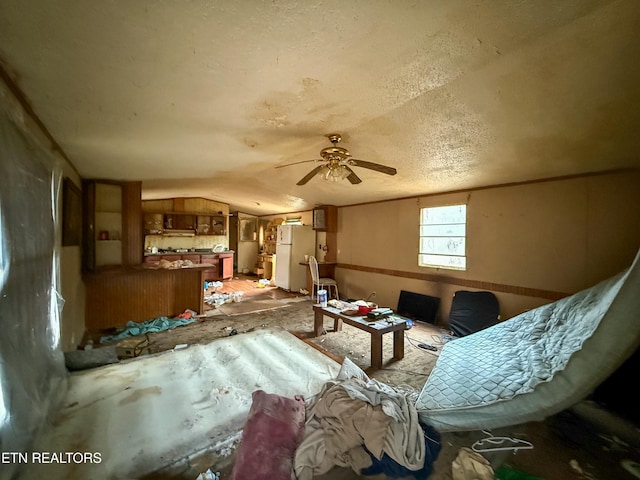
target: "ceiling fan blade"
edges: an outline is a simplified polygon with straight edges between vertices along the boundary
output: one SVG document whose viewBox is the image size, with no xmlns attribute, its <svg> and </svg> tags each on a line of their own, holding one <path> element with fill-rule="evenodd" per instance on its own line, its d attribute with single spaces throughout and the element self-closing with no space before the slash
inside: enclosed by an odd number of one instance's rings
<svg viewBox="0 0 640 480">
<path fill-rule="evenodd" d="M 299 181 L 298 180 L 297 185 L 304 185 L 312 178 L 316 175 L 322 170 L 327 168 L 326 165 L 320 165 L 312 170 L 305 176 Z"/>
<path fill-rule="evenodd" d="M 349 175 L 346 177 L 352 185 L 353 184 L 358 184 L 362 182 L 362 181 L 356 174 L 353 170 L 348 167 L 349 166 L 344 165 L 344 167 L 348 172 L 349 170 Z"/>
<path fill-rule="evenodd" d="M 307 160 L 295 162 L 283 165 L 276 166 L 275 168 L 280 168 L 298 164 L 312 162 L 314 162 L 325 161 L 321 159 L 310 159 L 312 160 Z"/>
<path fill-rule="evenodd" d="M 349 165 L 361 167 L 373 170 L 378 172 L 383 173 L 390 175 L 394 175 L 398 172 L 395 168 L 386 166 L 379 164 L 371 162 L 361 160 L 353 159 L 349 159 L 348 162 Z"/>
</svg>

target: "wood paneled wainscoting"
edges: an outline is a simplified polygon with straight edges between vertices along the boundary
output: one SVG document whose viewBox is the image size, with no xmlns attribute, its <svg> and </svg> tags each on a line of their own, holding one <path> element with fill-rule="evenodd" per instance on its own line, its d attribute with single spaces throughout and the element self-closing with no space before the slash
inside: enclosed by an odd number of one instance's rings
<svg viewBox="0 0 640 480">
<path fill-rule="evenodd" d="M 203 284 L 208 271 L 206 267 L 171 269 L 153 269 L 137 267 L 108 270 L 85 276 L 86 290 L 86 305 L 85 326 L 88 331 L 95 332 L 124 327 L 128 321 L 140 322 L 163 316 L 174 317 L 188 309 L 201 313 L 203 312 L 204 293 Z"/>
</svg>

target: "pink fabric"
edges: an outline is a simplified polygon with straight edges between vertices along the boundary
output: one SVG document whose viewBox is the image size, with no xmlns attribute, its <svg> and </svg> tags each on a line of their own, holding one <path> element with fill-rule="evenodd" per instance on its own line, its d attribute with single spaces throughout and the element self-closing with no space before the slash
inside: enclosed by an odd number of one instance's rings
<svg viewBox="0 0 640 480">
<path fill-rule="evenodd" d="M 241 444 L 238 448 L 231 476 L 231 480 L 288 480 L 295 479 L 293 463 L 296 450 L 303 438 L 304 433 L 305 411 L 304 399 L 299 395 L 292 399 L 258 390 L 252 394 L 252 405 L 243 431 Z"/>
</svg>

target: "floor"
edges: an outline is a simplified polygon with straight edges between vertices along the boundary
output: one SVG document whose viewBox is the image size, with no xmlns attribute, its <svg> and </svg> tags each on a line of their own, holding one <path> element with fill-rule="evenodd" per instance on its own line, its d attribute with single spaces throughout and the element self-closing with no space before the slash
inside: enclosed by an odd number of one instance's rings
<svg viewBox="0 0 640 480">
<path fill-rule="evenodd" d="M 522 439 L 531 443 L 534 447 L 530 450 L 485 452 L 484 456 L 496 471 L 499 467 L 516 469 L 508 478 L 514 479 L 539 478 L 550 480 L 583 479 L 587 480 L 608 479 L 632 480 L 640 477 L 640 430 L 633 424 L 591 402 L 583 402 L 574 409 L 568 410 L 546 420 L 490 432 L 476 432 L 446 433 L 442 435 L 442 449 L 434 464 L 434 469 L 430 479 L 443 480 L 452 479 L 452 465 L 461 448 L 472 446 L 475 442 L 489 435 Z M 298 300 L 301 295 L 284 291 L 274 287 L 257 288 L 256 277 L 239 276 L 224 283 L 224 289 L 243 292 L 243 302 L 250 302 L 254 299 Z M 230 325 L 242 325 L 245 331 L 267 326 L 270 317 L 267 313 L 220 320 L 221 332 L 218 336 L 227 336 Z M 343 480 L 360 478 L 350 470 L 337 468 L 319 478 Z M 369 372 L 371 376 L 391 384 L 399 373 L 392 368 L 386 368 L 378 372 Z M 227 462 L 221 461 L 212 467 L 220 471 L 222 479 L 228 478 L 233 461 L 231 456 Z M 326 353 L 334 358 L 341 354 L 331 343 L 328 334 L 326 343 L 316 342 L 315 348 L 327 349 Z M 170 349 L 179 340 L 177 330 L 164 336 L 169 339 L 164 345 L 159 335 L 157 343 L 162 348 Z M 306 327 L 294 326 L 300 339 L 309 341 L 310 333 L 304 331 Z M 216 314 L 214 307 L 207 307 L 208 314 Z M 425 380 L 419 377 L 415 381 L 418 385 Z M 422 331 L 422 335 L 428 335 L 428 329 Z M 233 321 L 225 325 L 225 320 Z M 382 476 L 372 478 L 388 478 Z"/>
</svg>

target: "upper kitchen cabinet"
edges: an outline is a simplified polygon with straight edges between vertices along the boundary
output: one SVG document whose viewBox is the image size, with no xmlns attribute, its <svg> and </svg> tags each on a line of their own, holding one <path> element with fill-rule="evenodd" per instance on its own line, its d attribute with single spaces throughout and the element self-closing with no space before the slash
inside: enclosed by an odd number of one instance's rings
<svg viewBox="0 0 640 480">
<path fill-rule="evenodd" d="M 144 228 L 145 234 L 172 234 L 178 231 L 184 232 L 188 231 L 195 235 L 205 235 L 226 236 L 228 229 L 228 219 L 229 209 L 228 205 L 211 200 L 197 197 L 193 198 L 178 198 L 155 200 L 146 200 L 141 203 L 145 221 Z"/>
<path fill-rule="evenodd" d="M 141 182 L 115 182 L 95 180 L 84 180 L 83 186 L 83 270 L 88 273 L 103 267 L 138 264 L 142 262 L 142 219 L 140 195 L 141 191 Z"/>
<path fill-rule="evenodd" d="M 326 205 L 324 206 L 320 206 L 313 209 L 313 230 L 320 231 L 331 233 L 335 233 L 337 230 L 337 206 Z"/>
<path fill-rule="evenodd" d="M 197 234 L 206 235 L 226 235 L 226 231 L 227 217 L 219 215 L 197 215 Z"/>
</svg>

